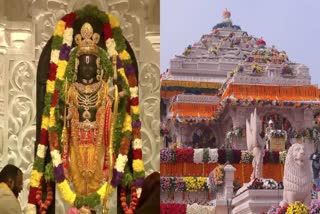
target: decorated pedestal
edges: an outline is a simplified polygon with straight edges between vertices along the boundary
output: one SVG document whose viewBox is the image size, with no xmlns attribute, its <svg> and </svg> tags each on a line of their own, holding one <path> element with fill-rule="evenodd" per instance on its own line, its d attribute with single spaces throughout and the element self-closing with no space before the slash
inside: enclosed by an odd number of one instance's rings
<svg viewBox="0 0 320 214">
<path fill-rule="evenodd" d="M 284 151 L 285 149 L 285 138 L 283 137 L 271 137 L 270 142 L 270 150 L 273 151 Z"/>
<path fill-rule="evenodd" d="M 283 190 L 247 190 L 235 196 L 232 200 L 232 214 L 260 214 L 260 213 L 268 211 L 269 208 L 273 205 L 278 205 L 279 203 L 282 199 L 282 194 Z"/>
</svg>

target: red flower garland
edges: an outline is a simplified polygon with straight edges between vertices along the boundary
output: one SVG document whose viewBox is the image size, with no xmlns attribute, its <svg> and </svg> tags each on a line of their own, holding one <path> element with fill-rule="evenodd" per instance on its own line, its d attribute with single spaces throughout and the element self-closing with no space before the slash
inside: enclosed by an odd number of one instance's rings
<svg viewBox="0 0 320 214">
<path fill-rule="evenodd" d="M 194 150 L 191 148 L 187 148 L 183 149 L 177 148 L 175 151 L 176 158 L 176 162 L 184 162 L 191 163 L 193 162 Z"/>
<path fill-rule="evenodd" d="M 138 199 L 135 185 L 132 185 L 131 188 L 131 202 L 129 208 L 126 201 L 126 191 L 125 187 L 122 187 L 121 191 L 120 196 L 121 205 L 125 214 L 133 214 L 136 208 L 137 202 L 138 204 Z"/>
<path fill-rule="evenodd" d="M 47 188 L 47 194 L 46 199 L 43 203 L 42 198 L 42 181 L 38 190 L 37 188 L 36 195 L 37 204 L 39 205 L 39 210 L 41 214 L 45 214 L 46 212 L 46 211 L 51 204 L 53 200 L 53 193 L 52 188 L 49 182 L 46 184 Z"/>
<path fill-rule="evenodd" d="M 160 213 L 163 214 L 186 214 L 187 210 L 187 204 L 183 204 L 169 203 L 168 204 L 164 203 L 160 203 Z"/>
<path fill-rule="evenodd" d="M 113 35 L 112 34 L 112 30 L 109 22 L 107 23 L 105 23 L 103 28 L 104 38 L 105 41 L 109 39 L 110 37 L 111 39 Z"/>
<path fill-rule="evenodd" d="M 66 28 L 70 28 L 72 27 L 74 22 L 76 19 L 77 18 L 75 13 L 73 12 L 72 12 L 68 14 L 63 17 L 62 20 L 66 22 Z"/>
</svg>

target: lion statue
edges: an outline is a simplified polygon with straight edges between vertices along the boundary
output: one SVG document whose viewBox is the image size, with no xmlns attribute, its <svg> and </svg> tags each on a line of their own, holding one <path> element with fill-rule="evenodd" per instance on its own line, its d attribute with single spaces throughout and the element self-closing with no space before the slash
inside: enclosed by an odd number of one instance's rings
<svg viewBox="0 0 320 214">
<path fill-rule="evenodd" d="M 311 201 L 312 181 L 312 173 L 310 169 L 310 162 L 308 159 L 305 146 L 302 144 L 296 143 L 291 146 L 288 151 L 285 162 L 283 183 L 284 185 L 283 196 L 283 200 L 280 202 L 280 206 L 284 206 L 292 204 L 296 201 L 300 201 L 309 206 Z"/>
</svg>

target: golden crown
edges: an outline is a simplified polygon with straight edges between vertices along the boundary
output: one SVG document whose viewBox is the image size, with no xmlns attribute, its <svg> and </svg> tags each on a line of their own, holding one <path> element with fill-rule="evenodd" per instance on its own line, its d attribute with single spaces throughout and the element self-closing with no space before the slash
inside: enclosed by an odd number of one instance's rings
<svg viewBox="0 0 320 214">
<path fill-rule="evenodd" d="M 80 31 L 81 35 L 79 34 L 76 35 L 75 38 L 76 43 L 78 46 L 77 56 L 80 56 L 84 54 L 92 54 L 98 56 L 99 50 L 98 46 L 97 45 L 99 41 L 100 37 L 100 35 L 96 33 L 93 33 L 93 29 L 90 23 L 87 22 L 83 24 Z"/>
</svg>

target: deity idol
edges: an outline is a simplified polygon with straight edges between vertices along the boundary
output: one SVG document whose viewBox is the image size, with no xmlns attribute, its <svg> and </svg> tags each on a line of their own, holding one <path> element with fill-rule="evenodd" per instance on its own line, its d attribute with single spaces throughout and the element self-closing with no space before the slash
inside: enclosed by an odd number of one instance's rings
<svg viewBox="0 0 320 214">
<path fill-rule="evenodd" d="M 108 165 L 108 161 L 112 161 L 112 156 L 110 159 L 111 150 L 108 154 L 110 143 L 111 123 L 113 98 L 109 94 L 110 90 L 107 84 L 102 78 L 102 71 L 100 63 L 99 49 L 97 45 L 99 38 L 98 34 L 93 34 L 92 26 L 86 22 L 81 29 L 81 34 L 76 35 L 75 39 L 78 46 L 76 53 L 74 83 L 72 83 L 68 89 L 66 100 L 67 114 L 64 129 L 64 141 L 65 146 L 64 153 L 64 165 L 70 180 L 73 184 L 76 192 L 82 195 L 87 195 L 97 190 L 103 181 L 108 175 L 107 171 L 108 167 L 112 167 L 112 163 Z"/>
<path fill-rule="evenodd" d="M 50 45 L 46 45 L 39 61 L 38 77 L 37 126 L 37 143 L 35 159 L 30 180 L 30 189 L 28 198 L 27 213 L 36 213 L 37 209 L 41 213 L 55 213 L 55 186 L 59 191 L 62 199 L 75 209 L 88 209 L 101 213 L 116 213 L 117 202 L 126 214 L 133 213 L 137 205 L 145 175 L 142 157 L 142 143 L 140 129 L 138 89 L 134 63 L 130 54 L 126 51 L 132 52 L 121 32 L 118 21 L 111 15 L 90 6 L 66 15 L 58 22 Z M 119 187 L 120 193 L 118 197 L 110 194 Z M 42 75 L 41 71 L 48 71 L 48 76 Z M 131 203 L 127 204 L 127 196 L 131 198 Z M 99 44 L 100 36 L 105 43 Z M 50 52 L 50 62 L 47 57 Z M 94 33 L 92 25 L 96 28 Z"/>
</svg>

